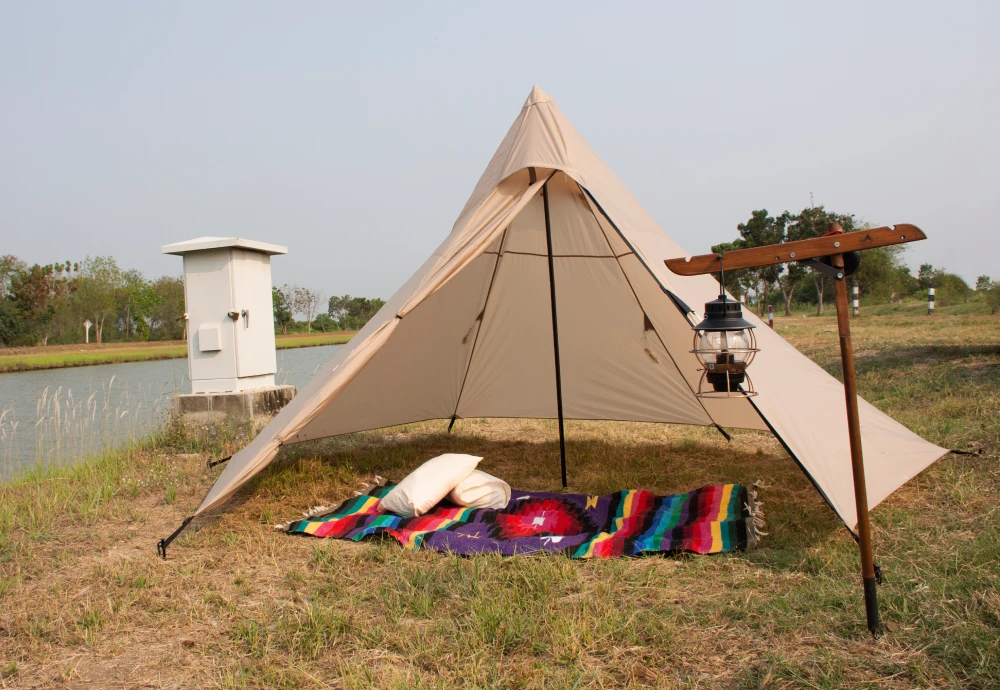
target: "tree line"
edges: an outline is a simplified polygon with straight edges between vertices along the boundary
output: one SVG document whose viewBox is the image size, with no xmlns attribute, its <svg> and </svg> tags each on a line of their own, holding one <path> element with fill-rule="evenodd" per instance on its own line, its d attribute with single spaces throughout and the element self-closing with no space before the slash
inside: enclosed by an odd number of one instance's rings
<svg viewBox="0 0 1000 690">
<path fill-rule="evenodd" d="M 859 269 L 852 277 L 866 301 L 890 303 L 917 296 L 925 296 L 930 285 L 935 287 L 937 304 L 945 305 L 969 301 L 976 293 L 984 293 L 987 306 L 995 315 L 1000 309 L 1000 283 L 985 275 L 979 276 L 974 290 L 959 276 L 928 263 L 922 264 L 914 276 L 903 258 L 907 245 L 896 245 L 864 251 Z M 788 264 L 725 272 L 726 289 L 732 294 L 745 296 L 763 314 L 768 305 L 780 305 L 787 317 L 795 306 L 812 305 L 821 316 L 828 300 L 832 298 L 833 281 L 822 273 L 793 262 Z M 712 246 L 712 251 L 718 253 L 732 250 L 816 238 L 827 232 L 831 224 L 837 222 L 845 232 L 861 231 L 875 226 L 857 221 L 854 215 L 829 212 L 822 206 L 811 206 L 794 215 L 789 210 L 773 216 L 766 209 L 754 210 L 747 221 L 736 226 L 739 236 L 733 240 Z"/>
<path fill-rule="evenodd" d="M 324 332 L 335 331 L 353 331 L 360 330 L 384 304 L 384 300 L 377 298 L 353 297 L 348 294 L 330 297 L 326 302 L 326 311 L 321 311 L 324 301 L 324 295 L 320 292 L 294 285 L 286 285 L 272 288 L 275 328 L 285 335 L 289 332 L 312 332 L 313 329 Z M 302 321 L 295 321 L 296 313 L 304 317 Z"/>
<path fill-rule="evenodd" d="M 0 256 L 0 347 L 33 346 L 84 342 L 88 335 L 84 323 L 90 321 L 89 340 L 98 343 L 156 340 L 179 340 L 185 337 L 184 283 L 181 277 L 164 276 L 147 280 L 139 270 L 123 269 L 112 256 L 88 257 L 79 262 L 64 261 L 30 265 L 13 255 Z M 348 296 L 325 298 L 321 292 L 294 285 L 273 288 L 275 333 L 358 330 L 385 304 L 382 300 Z"/>
<path fill-rule="evenodd" d="M 69 261 L 30 265 L 12 255 L 0 256 L 0 347 L 77 343 L 85 340 L 84 321 L 91 321 L 90 338 L 97 343 L 132 340 L 169 340 L 183 338 L 184 322 L 178 318 L 184 314 L 184 291 L 182 278 L 165 276 L 149 281 L 137 270 L 123 270 L 111 256 L 88 257 L 79 263 Z"/>
</svg>

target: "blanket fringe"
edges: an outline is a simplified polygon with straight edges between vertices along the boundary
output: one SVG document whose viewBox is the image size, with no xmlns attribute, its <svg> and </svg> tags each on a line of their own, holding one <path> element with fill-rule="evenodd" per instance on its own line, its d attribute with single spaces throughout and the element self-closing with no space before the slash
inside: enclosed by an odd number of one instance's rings
<svg viewBox="0 0 1000 690">
<path fill-rule="evenodd" d="M 751 516 L 747 519 L 748 535 L 748 549 L 756 548 L 762 536 L 769 536 L 769 533 L 762 531 L 766 525 L 764 518 L 763 501 L 758 500 L 758 489 L 762 489 L 769 488 L 761 480 L 757 480 L 752 485 L 747 487 L 749 503 L 744 505 Z"/>
<path fill-rule="evenodd" d="M 290 525 L 301 520 L 317 517 L 323 517 L 334 512 L 342 506 L 344 502 L 342 501 L 329 505 L 321 505 L 315 506 L 302 513 L 302 517 L 284 523 L 274 524 L 274 530 L 286 533 Z M 386 483 L 387 479 L 378 475 L 374 475 L 371 483 L 363 482 L 360 485 L 363 491 L 357 491 L 353 492 L 353 496 L 359 496 L 366 495 L 374 486 L 382 486 Z"/>
</svg>

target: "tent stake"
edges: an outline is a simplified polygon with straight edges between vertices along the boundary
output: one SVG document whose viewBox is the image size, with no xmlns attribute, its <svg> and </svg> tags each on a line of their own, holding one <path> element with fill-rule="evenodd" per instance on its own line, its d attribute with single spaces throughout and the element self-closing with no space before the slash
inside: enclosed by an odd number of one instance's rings
<svg viewBox="0 0 1000 690">
<path fill-rule="evenodd" d="M 554 275 L 554 264 L 547 181 L 543 186 L 542 191 L 547 247 L 553 333 L 557 406 L 560 451 L 562 488 L 567 488 L 567 477 L 563 405 L 561 379 L 560 350 L 559 346 L 555 280 Z"/>
<path fill-rule="evenodd" d="M 866 616 L 868 629 L 876 638 L 882 634 L 876 591 L 876 579 L 862 449 L 854 360 L 850 329 L 850 322 L 843 254 L 832 255 L 832 265 L 841 277 L 835 278 L 835 303 L 838 325 L 848 422 L 853 476 L 858 524 L 858 542 L 860 551 Z"/>
</svg>

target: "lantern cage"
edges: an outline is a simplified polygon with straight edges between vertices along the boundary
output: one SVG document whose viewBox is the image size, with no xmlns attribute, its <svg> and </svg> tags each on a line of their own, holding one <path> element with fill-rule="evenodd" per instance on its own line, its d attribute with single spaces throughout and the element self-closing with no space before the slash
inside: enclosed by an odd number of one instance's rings
<svg viewBox="0 0 1000 690">
<path fill-rule="evenodd" d="M 705 319 L 695 327 L 692 353 L 696 355 L 703 366 L 696 396 L 702 398 L 752 397 L 758 395 L 746 370 L 758 350 L 753 324 L 743 319 L 740 302 L 729 299 L 723 293 L 721 297 L 705 304 Z"/>
</svg>

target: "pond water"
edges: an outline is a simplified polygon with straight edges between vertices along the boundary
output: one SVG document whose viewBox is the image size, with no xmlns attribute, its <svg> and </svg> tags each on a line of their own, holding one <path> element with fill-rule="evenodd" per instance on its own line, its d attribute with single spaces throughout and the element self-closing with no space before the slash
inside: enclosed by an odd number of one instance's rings
<svg viewBox="0 0 1000 690">
<path fill-rule="evenodd" d="M 0 479 L 8 479 L 27 469 L 46 464 L 68 464 L 99 453 L 129 439 L 143 436 L 166 421 L 175 393 L 189 393 L 188 364 L 186 358 L 0 374 Z M 278 349 L 276 383 L 303 387 L 323 364 L 332 358 L 341 345 Z"/>
</svg>

